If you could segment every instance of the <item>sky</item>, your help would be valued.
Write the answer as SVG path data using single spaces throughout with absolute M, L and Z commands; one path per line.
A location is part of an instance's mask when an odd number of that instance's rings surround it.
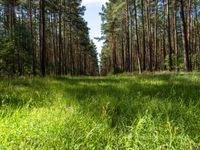
M 82 5 L 86 6 L 86 10 L 85 15 L 84 17 L 87 22 L 88 22 L 88 26 L 90 29 L 90 35 L 91 39 L 93 39 L 93 42 L 94 40 L 96 47 L 97 45 L 97 50 L 100 55 L 102 44 L 103 46 L 103 43 L 98 41 L 95 39 L 93 38 L 98 37 L 101 37 L 101 17 L 99 16 L 99 12 L 101 12 L 102 5 L 106 3 L 107 0 L 82 0 Z

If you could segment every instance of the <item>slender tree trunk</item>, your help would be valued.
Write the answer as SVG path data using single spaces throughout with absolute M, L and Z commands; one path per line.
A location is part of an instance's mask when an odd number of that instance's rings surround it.
M 31 40 L 30 45 L 32 53 L 32 71 L 33 75 L 36 75 L 36 54 L 35 49 L 33 45 L 34 41 L 33 43 L 33 29 L 32 14 L 32 0 L 29 0 L 29 21 L 30 35 L 30 42 Z
M 130 62 L 131 64 L 130 59 L 130 34 L 129 30 L 130 28 L 129 24 L 130 16 L 129 18 L 130 11 L 129 6 L 130 8 L 130 1 L 128 0 L 126 0 L 126 72 L 130 72 Z
M 185 20 L 184 5 L 184 1 L 182 0 L 180 0 L 180 14 L 182 22 L 182 32 L 183 36 L 182 34 L 183 41 L 184 55 L 185 71 L 190 71 L 190 66 L 189 61 L 190 63 L 189 58 L 189 52 L 188 39 L 187 28 L 187 24 Z
M 142 16 L 142 30 L 143 34 L 142 32 L 143 38 L 143 42 L 142 40 L 143 44 L 143 70 L 146 70 L 146 44 L 145 35 L 146 37 L 145 30 L 145 23 L 144 19 L 145 21 L 144 16 L 144 0 L 141 0 L 141 4 L 142 6 L 141 10 Z
M 74 56 L 72 48 L 72 18 L 70 17 L 69 33 L 69 44 L 70 58 L 71 71 L 71 75 L 74 75 L 74 71 L 75 67 L 74 62 Z M 70 7 L 70 13 L 72 13 L 72 9 Z
M 40 0 L 41 14 L 40 27 L 41 25 L 40 39 L 41 45 L 40 43 L 41 47 L 41 72 L 42 76 L 45 76 L 46 74 L 46 44 L 45 37 L 46 39 L 45 34 L 45 0 Z
M 133 72 L 134 68 L 133 70 L 134 67 L 132 66 L 134 66 L 133 53 L 134 55 L 133 48 L 134 50 L 133 45 L 133 28 L 132 28 L 134 25 L 134 23 L 132 19 L 130 17 L 130 33 L 129 37 L 130 37 L 129 41 L 130 51 L 130 72 Z M 130 14 L 132 13 L 131 11 Z
M 167 28 L 168 30 L 168 40 L 169 54 L 169 71 L 172 71 L 172 45 L 171 42 L 172 44 L 171 39 L 171 26 L 170 28 L 171 24 L 169 11 L 169 7 L 170 3 L 169 5 L 169 0 L 167 0 L 167 16 L 168 20 L 167 18 L 168 22 Z
M 165 29 L 166 26 L 165 21 L 165 0 L 163 0 L 162 9 L 162 15 L 163 19 L 162 20 L 162 27 L 163 31 L 162 36 L 163 34 L 162 38 L 162 42 L 163 56 L 163 61 L 165 61 L 166 57 L 166 45 L 165 34 L 166 36 Z M 164 70 L 166 70 L 166 65 L 164 65 Z
M 176 16 L 177 10 L 176 9 L 177 3 L 176 5 L 176 0 L 174 0 L 173 3 L 173 10 L 174 8 L 173 13 L 173 20 L 174 24 L 173 22 L 174 33 L 173 31 L 174 35 L 174 47 L 176 58 L 175 57 L 176 72 L 178 72 L 179 71 L 178 66 L 178 57 L 179 59 L 178 55 L 178 51 L 177 36 L 177 21 Z
M 191 50 L 190 39 L 190 22 L 191 24 L 190 20 L 191 22 L 191 16 L 190 18 L 191 12 L 190 14 L 191 8 L 191 0 L 187 0 L 187 35 L 188 47 L 189 53 L 188 51 L 189 55 L 189 70 L 192 71 L 192 67 L 191 56 L 191 51 L 192 49 Z
M 117 72 L 117 65 L 118 67 L 117 61 L 116 48 L 116 41 L 114 33 L 112 31 L 112 59 L 113 63 L 112 61 L 113 67 L 113 71 L 115 75 Z
M 11 39 L 14 43 L 14 49 L 16 49 L 15 46 L 15 41 L 16 43 L 15 38 L 15 32 L 16 16 L 15 10 L 16 4 L 16 0 L 11 0 L 8 5 L 9 5 L 8 9 L 9 8 L 8 18 L 9 18 L 8 22 L 9 22 L 8 24 L 9 28 L 8 28 L 10 32 L 10 35 L 9 35 Z M 13 56 L 12 63 L 12 74 L 14 75 L 16 72 L 15 59 Z M 18 70 L 21 75 L 21 70 Z M 20 63 L 20 60 L 17 61 Z M 17 65 L 20 66 L 20 64 Z M 17 54 L 19 51 L 18 49 L 18 51 Z M 19 57 L 18 59 L 20 59 Z
M 196 67 L 199 71 L 200 69 L 200 42 L 197 41 L 200 41 L 200 37 L 199 28 L 200 28 L 198 20 L 198 4 L 195 0 L 194 2 L 194 6 L 195 14 L 195 25 L 194 23 L 195 29 L 195 34 L 194 32 L 195 38 L 195 42 L 196 56 Z
M 138 28 L 137 15 L 137 11 L 136 0 L 134 0 L 134 4 L 135 14 L 135 28 L 136 42 L 137 57 L 138 62 L 138 66 L 139 74 L 143 73 L 142 72 L 141 67 L 140 49 L 139 51 L 140 47 L 139 49 L 139 43 Z
M 65 44 L 62 46 L 64 46 L 63 49 L 64 53 L 63 57 L 64 61 L 63 66 L 64 64 L 63 68 L 64 66 L 64 73 L 66 76 L 67 72 L 67 45 L 66 47 L 67 43 L 67 42 L 66 38 L 67 40 L 66 35 L 66 23 L 64 23 L 64 32 L 63 30 L 64 34 L 64 39 L 63 40 Z
M 153 70 L 152 61 L 152 46 L 151 31 L 151 23 L 150 19 L 151 21 L 150 14 L 150 0 L 147 0 L 147 31 L 148 35 L 147 33 L 148 40 L 148 44 L 149 56 L 149 69 L 152 73 Z
M 62 73 L 62 30 L 61 32 L 62 28 L 62 0 L 60 0 L 59 9 L 60 7 L 59 14 L 59 65 L 58 74 L 61 75 Z
M 155 23 L 154 21 L 155 25 L 154 37 L 155 39 L 155 70 L 159 69 L 158 68 L 158 45 L 157 40 L 158 42 L 157 37 L 158 32 L 157 29 L 158 24 L 157 26 L 158 18 L 157 20 L 158 10 L 158 0 L 156 0 L 155 3 L 156 7 L 155 18 Z
M 125 69 L 124 65 L 125 67 L 124 63 L 125 65 L 124 56 L 124 39 L 122 35 L 121 44 L 121 54 L 122 52 L 121 58 L 121 62 L 122 60 L 121 65 L 122 70 L 124 73 L 124 67 Z

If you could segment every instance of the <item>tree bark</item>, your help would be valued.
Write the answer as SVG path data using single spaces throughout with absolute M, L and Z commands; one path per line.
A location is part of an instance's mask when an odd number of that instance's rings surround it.
M 163 56 L 163 60 L 165 63 L 166 55 L 166 45 L 165 34 L 166 36 L 165 29 L 166 26 L 165 21 L 165 0 L 163 0 L 162 4 L 163 2 L 162 7 L 162 17 L 163 17 L 162 21 L 163 19 L 162 24 L 162 31 L 163 29 L 162 38 L 162 44 Z M 164 70 L 166 70 L 166 66 L 164 63 Z
M 138 70 L 140 75 L 142 73 L 141 66 L 140 49 L 139 51 L 140 47 L 139 49 L 139 44 L 138 29 L 137 14 L 137 9 L 136 0 L 134 0 L 134 4 L 135 14 L 135 28 L 136 42 L 137 57 L 138 63 Z
M 185 20 L 184 5 L 184 1 L 182 0 L 180 0 L 180 13 L 182 24 L 182 34 L 184 50 L 184 57 L 185 71 L 189 71 L 188 72 L 190 71 L 190 66 L 189 61 L 190 63 L 189 58 L 189 52 L 188 39 L 187 28 L 187 24 Z
M 32 0 L 29 0 L 29 21 L 30 35 L 30 39 L 31 43 L 30 41 L 30 46 L 32 53 L 32 72 L 35 77 L 36 73 L 36 54 L 35 49 L 33 45 L 33 29 L 32 14 Z
M 147 31 L 148 35 L 147 33 L 148 40 L 148 44 L 149 56 L 149 69 L 152 73 L 153 70 L 152 63 L 152 46 L 151 31 L 151 23 L 150 18 L 151 20 L 150 15 L 150 0 L 147 0 L 147 5 L 146 3 L 147 7 Z
M 190 26 L 191 16 L 190 18 L 191 12 L 190 14 L 191 8 L 191 0 L 187 0 L 187 33 L 188 47 L 189 53 L 188 51 L 189 55 L 189 67 L 190 71 L 192 71 L 192 67 L 191 56 L 191 52 L 192 48 L 191 50 L 190 39 Z
M 40 0 L 40 3 L 41 7 L 40 5 L 41 10 L 40 13 L 41 11 L 40 26 L 41 26 L 40 39 L 41 45 L 40 43 L 41 47 L 41 72 L 42 76 L 45 76 L 46 74 L 46 44 L 45 37 L 46 39 L 45 34 L 45 0 Z
M 168 26 L 167 24 L 168 32 L 168 40 L 169 54 L 169 71 L 172 71 L 172 46 L 171 42 L 172 44 L 171 39 L 171 26 L 170 28 L 171 24 L 169 10 L 169 0 L 167 0 L 167 16 L 168 20 L 167 18 L 168 22 Z
M 130 16 L 129 18 L 130 12 L 130 8 L 129 10 L 130 5 L 130 1 L 128 0 L 126 0 L 126 72 L 130 72 L 130 62 L 131 64 L 130 59 L 130 34 L 129 30 L 130 28 L 129 24 Z
M 143 34 L 142 32 L 143 38 L 143 42 L 142 40 L 143 44 L 143 70 L 146 70 L 146 42 L 145 38 L 146 34 L 145 33 L 145 28 L 144 13 L 144 0 L 141 0 L 141 4 L 142 8 L 141 6 L 142 21 L 142 30 Z
M 61 75 L 62 75 L 62 30 L 61 32 L 62 28 L 62 0 L 60 0 L 59 7 L 59 65 L 58 74 Z
M 177 3 L 176 5 L 176 0 L 174 0 L 173 3 L 173 10 L 174 8 L 173 13 L 173 26 L 174 30 L 173 28 L 174 38 L 174 48 L 176 57 L 175 60 L 175 64 L 176 66 L 175 69 L 177 73 L 179 71 L 178 64 L 178 57 L 179 59 L 178 54 L 179 56 L 178 51 L 177 36 L 177 21 L 176 16 L 177 10 L 176 9 Z
M 157 28 L 158 24 L 157 26 L 158 18 L 157 20 L 158 12 L 158 0 L 156 0 L 155 3 L 156 7 L 155 18 L 155 23 L 154 21 L 155 27 L 154 35 L 155 45 L 155 70 L 157 70 L 158 66 L 158 42 L 157 44 L 158 39 L 157 41 L 158 27 Z

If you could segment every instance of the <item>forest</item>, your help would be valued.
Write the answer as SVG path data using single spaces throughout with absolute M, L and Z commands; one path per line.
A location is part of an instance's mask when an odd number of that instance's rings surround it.
M 200 150 L 200 0 L 63 0 L 0 0 L 0 150 L 19 150 L 23 149 L 40 150 L 58 149 L 63 150 Z M 99 36 L 93 37 L 94 32 L 99 32 Z
M 147 71 L 183 71 L 189 72 L 200 69 L 200 4 L 200 0 L 126 0 L 110 0 L 102 9 L 101 15 L 103 23 L 102 24 L 102 30 L 103 36 L 99 39 L 106 40 L 102 50 L 101 59 L 102 74 L 107 74 L 108 72 L 117 73 L 138 71 L 140 73 Z
M 40 0 L 1 0 L 0 3 L 0 52 L 0 65 L 1 69 L 0 76 L 6 76 L 41 75 L 43 76 L 48 75 L 64 75 L 68 74 L 75 75 L 98 75 L 98 64 L 96 48 L 89 36 L 89 28 L 87 27 L 87 23 L 83 18 L 84 12 L 86 8 L 81 6 L 81 0 L 56 0 L 50 1 Z

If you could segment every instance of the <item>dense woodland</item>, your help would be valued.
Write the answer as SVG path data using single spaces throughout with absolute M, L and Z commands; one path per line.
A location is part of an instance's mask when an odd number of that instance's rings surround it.
M 131 72 L 137 71 L 141 73 L 145 71 L 191 71 L 200 69 L 200 0 L 117 0 L 109 0 L 102 8 L 101 16 L 102 20 L 102 37 L 98 40 L 105 40 L 100 58 L 100 65 L 101 74 Z M 31 75 L 69 75 L 98 75 L 99 71 L 96 47 L 89 36 L 89 29 L 86 22 L 83 17 L 86 8 L 81 5 L 81 0 L 8 0 L 0 0 L 0 76 Z
M 200 69 L 200 0 L 111 0 L 102 7 L 102 11 L 100 14 L 102 18 L 102 31 L 103 35 L 100 40 L 105 40 L 101 56 L 101 66 L 102 74 L 106 74 L 109 72 L 115 73 L 139 71 L 139 73 L 146 71 L 163 71 L 167 70 L 172 71 L 191 71 Z
M 39 75 L 45 76 L 46 75 L 64 75 L 68 74 L 75 75 L 97 75 L 99 71 L 98 66 L 97 54 L 95 45 L 89 37 L 89 28 L 87 27 L 87 23 L 83 18 L 85 7 L 81 5 L 81 0 L 0 0 L 0 72 L 0 76 L 4 76 Z

